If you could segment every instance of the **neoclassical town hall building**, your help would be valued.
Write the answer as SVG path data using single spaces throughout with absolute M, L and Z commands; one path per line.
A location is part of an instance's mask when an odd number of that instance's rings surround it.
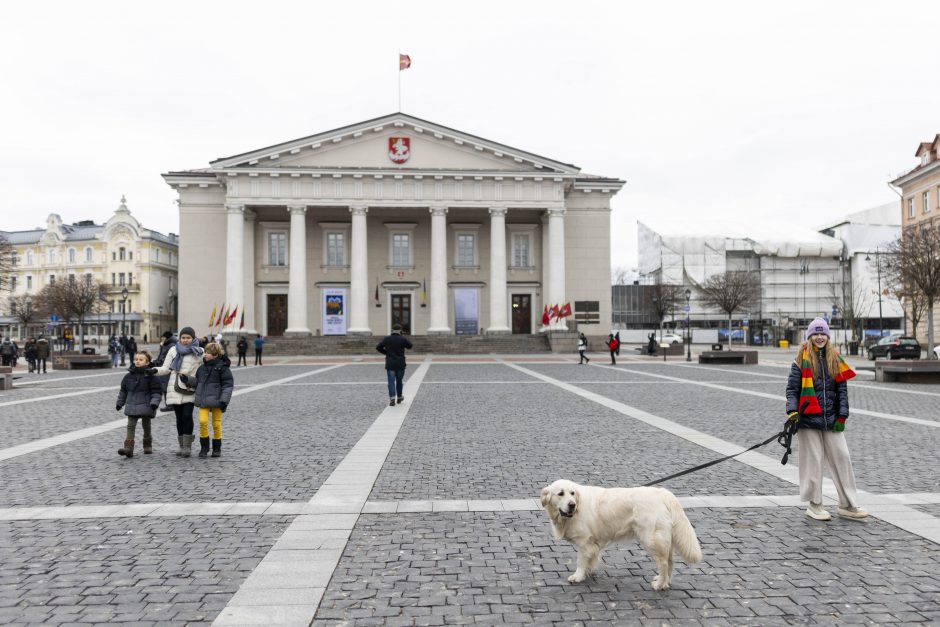
M 244 312 L 243 332 L 267 335 L 384 334 L 398 321 L 412 334 L 534 333 L 541 330 L 543 306 L 570 303 L 575 317 L 589 333 L 606 333 L 610 319 L 610 199 L 625 185 L 622 180 L 584 174 L 573 166 L 397 112 L 387 116 L 217 160 L 204 169 L 165 173 L 163 179 L 179 193 L 179 324 L 205 330 L 214 306 L 240 307 L 228 330 L 238 332 Z

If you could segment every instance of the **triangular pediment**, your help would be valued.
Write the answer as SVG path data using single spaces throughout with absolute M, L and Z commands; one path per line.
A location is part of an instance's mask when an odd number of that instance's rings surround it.
M 211 163 L 214 170 L 235 170 L 258 169 L 266 171 L 282 169 L 286 171 L 327 170 L 396 170 L 499 172 L 513 173 L 532 172 L 554 175 L 576 175 L 581 170 L 573 166 L 403 114 L 399 113 L 218 160 Z M 397 138 L 404 138 L 405 142 L 397 142 Z

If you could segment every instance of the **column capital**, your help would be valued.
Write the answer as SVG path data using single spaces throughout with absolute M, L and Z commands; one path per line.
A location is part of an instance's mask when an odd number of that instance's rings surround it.
M 433 216 L 446 216 L 448 212 L 448 208 L 445 206 L 431 206 L 429 209 L 429 213 Z
M 244 213 L 245 209 L 245 204 L 233 204 L 225 203 L 225 209 L 227 213 Z
M 353 216 L 358 215 L 365 216 L 368 212 L 368 206 L 364 205 L 349 205 L 349 211 Z
M 494 217 L 504 217 L 507 215 L 508 209 L 507 207 L 491 207 L 489 210 L 489 214 Z
M 287 211 L 292 215 L 305 215 L 307 210 L 307 205 L 287 205 Z
M 244 209 L 243 214 L 246 222 L 249 221 L 254 221 L 257 217 L 257 213 L 249 209 Z
M 555 217 L 564 217 L 566 213 L 566 208 L 562 207 L 552 207 L 546 209 L 545 214 L 548 218 Z

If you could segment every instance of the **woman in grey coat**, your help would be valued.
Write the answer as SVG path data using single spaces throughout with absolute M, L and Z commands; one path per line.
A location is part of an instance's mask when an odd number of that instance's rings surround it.
M 135 431 L 138 420 L 142 420 L 144 454 L 152 454 L 152 443 L 151 420 L 156 414 L 162 395 L 162 389 L 159 382 L 153 375 L 149 374 L 151 357 L 145 350 L 134 354 L 133 363 L 122 381 L 116 404 L 116 411 L 123 409 L 127 419 L 127 430 L 123 448 L 118 450 L 119 454 L 128 458 L 133 457 L 135 442 Z

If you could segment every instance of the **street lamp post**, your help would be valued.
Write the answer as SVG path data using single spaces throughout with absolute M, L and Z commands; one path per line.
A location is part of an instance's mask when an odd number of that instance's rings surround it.
M 690 308 L 691 289 L 685 289 L 685 297 L 687 302 L 686 313 L 686 335 L 687 357 L 687 362 L 691 362 L 691 341 L 690 316 L 691 313 Z
M 125 367 L 126 341 L 126 304 L 128 297 L 128 291 L 126 287 L 121 290 L 122 306 L 122 332 L 121 355 L 120 365 Z
M 806 313 L 806 276 L 809 272 L 809 268 L 808 264 L 804 258 L 801 262 L 799 273 L 803 278 L 803 296 L 802 301 L 803 317 L 802 324 L 807 326 Z
M 163 305 L 159 305 L 158 308 L 159 313 L 159 317 L 157 327 L 157 336 L 160 337 L 162 330 L 162 318 L 164 309 Z
M 878 299 L 879 321 L 879 341 L 883 336 L 883 325 L 882 298 L 880 249 L 876 246 L 876 267 L 877 279 Z M 870 256 L 866 254 L 866 261 L 870 261 Z

